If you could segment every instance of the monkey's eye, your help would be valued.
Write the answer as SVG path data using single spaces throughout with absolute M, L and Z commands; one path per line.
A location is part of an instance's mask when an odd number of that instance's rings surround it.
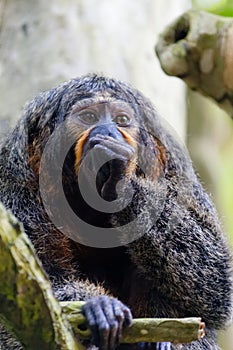
M 98 117 L 96 113 L 92 111 L 87 111 L 88 110 L 84 111 L 81 111 L 78 115 L 78 119 L 82 122 L 86 124 L 93 125 L 91 124 L 95 124 L 98 120 Z
M 117 115 L 114 119 L 114 120 L 118 125 L 123 127 L 126 126 L 130 125 L 131 121 L 131 119 L 128 115 L 124 114 L 121 114 Z

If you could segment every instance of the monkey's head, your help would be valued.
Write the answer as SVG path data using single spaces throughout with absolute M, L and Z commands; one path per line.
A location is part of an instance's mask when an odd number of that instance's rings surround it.
M 86 173 L 86 178 L 96 180 L 97 191 L 102 198 L 109 201 L 115 200 L 117 196 L 116 189 L 117 184 L 120 180 L 134 176 L 150 178 L 154 180 L 165 170 L 166 158 L 166 150 L 160 137 L 161 128 L 157 115 L 150 103 L 143 95 L 126 84 L 115 80 L 95 75 L 91 75 L 86 77 L 71 81 L 40 95 L 31 102 L 26 110 L 26 124 L 28 129 L 29 151 L 29 163 L 35 173 L 39 173 L 40 161 L 46 144 L 57 129 L 61 130 L 56 143 L 50 148 L 51 160 L 59 156 L 61 148 L 65 148 L 65 143 L 69 142 L 70 148 L 63 165 L 64 173 L 67 173 L 67 182 L 72 179 L 72 185 L 75 176 L 78 176 L 80 169 Z
M 59 201 L 59 194 L 64 193 L 73 211 L 89 222 L 108 227 L 105 213 L 98 212 L 102 200 L 108 203 L 116 202 L 119 192 L 128 194 L 127 184 L 147 187 L 147 182 L 154 186 L 162 178 L 176 176 L 186 172 L 190 175 L 190 164 L 179 144 L 163 127 L 153 106 L 141 93 L 130 86 L 122 82 L 96 75 L 89 75 L 63 84 L 38 96 L 26 107 L 21 128 L 26 136 L 27 142 L 24 147 L 28 155 L 28 162 L 30 169 L 30 181 L 38 184 L 38 189 L 43 184 L 46 196 L 55 200 Z M 90 197 L 95 191 L 98 195 L 95 208 L 90 209 L 91 205 L 86 203 L 84 189 Z M 131 214 L 137 215 L 135 205 L 139 190 L 131 195 L 133 204 Z M 62 189 L 59 178 L 62 177 Z M 60 210 L 65 213 L 65 207 Z

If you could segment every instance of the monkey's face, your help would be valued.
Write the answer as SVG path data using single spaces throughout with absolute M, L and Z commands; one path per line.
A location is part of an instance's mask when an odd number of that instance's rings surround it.
M 155 111 L 144 97 L 140 93 L 124 84 L 115 80 L 95 77 L 87 77 L 86 79 L 74 80 L 54 90 L 52 96 L 56 97 L 56 106 L 50 92 L 43 97 L 35 100 L 31 107 L 33 116 L 30 128 L 29 159 L 30 167 L 38 177 L 41 199 L 46 210 L 53 223 L 63 232 L 83 244 L 97 247 L 113 247 L 121 244 L 121 234 L 118 227 L 124 226 L 127 232 L 135 232 L 134 221 L 138 218 L 136 226 L 137 232 L 141 232 L 140 225 L 144 205 L 151 204 L 151 199 L 147 196 L 163 181 L 166 168 L 166 150 L 160 137 L 162 130 Z M 38 106 L 38 113 L 34 116 L 35 102 Z M 131 233 L 129 238 L 128 242 L 133 239 Z M 51 110 L 47 108 L 52 103 Z
M 106 200 L 111 201 L 117 198 L 116 186 L 119 181 L 128 176 L 129 177 L 135 169 L 135 162 L 137 147 L 136 141 L 138 130 L 138 124 L 136 120 L 135 114 L 128 104 L 118 101 L 107 101 L 90 103 L 90 100 L 83 101 L 72 108 L 71 119 L 75 121 L 76 129 L 78 132 L 78 141 L 76 142 L 74 150 L 75 154 L 75 170 L 77 177 L 81 169 L 85 174 L 90 186 L 94 184 L 100 196 Z

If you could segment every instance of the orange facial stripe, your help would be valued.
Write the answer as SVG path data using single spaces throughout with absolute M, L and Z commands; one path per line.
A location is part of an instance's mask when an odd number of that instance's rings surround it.
M 137 144 L 133 137 L 130 135 L 124 130 L 120 128 L 117 129 L 121 132 L 121 133 L 124 138 L 127 142 L 129 144 L 136 150 L 137 150 Z M 126 173 L 126 175 L 130 175 L 135 172 L 136 168 L 136 155 L 135 158 L 129 162 Z
M 131 135 L 128 134 L 125 130 L 118 128 L 118 129 L 126 141 L 135 149 L 137 148 L 137 144 L 136 142 Z
M 75 146 L 75 172 L 77 175 L 79 167 L 79 166 L 81 159 L 83 151 L 83 146 L 87 139 L 89 135 L 90 131 L 90 129 L 87 129 L 82 135 L 77 142 Z
M 86 131 L 85 131 L 82 135 L 77 142 L 75 146 L 75 173 L 78 174 L 79 167 L 83 151 L 83 146 L 87 139 L 91 130 L 90 129 Z M 130 135 L 125 131 L 119 128 L 118 129 L 124 138 L 127 142 L 129 144 L 136 150 L 137 146 L 137 144 L 131 135 Z M 129 167 L 128 172 L 132 172 L 132 170 L 135 170 L 136 164 L 135 162 L 130 162 L 130 166 Z
M 152 177 L 154 180 L 158 178 L 161 174 L 162 175 L 165 170 L 167 157 L 166 156 L 166 150 L 165 148 L 157 138 L 153 139 L 154 147 L 157 151 L 158 153 L 157 158 L 158 164 L 157 162 L 157 167 L 155 167 L 154 172 L 152 175 Z

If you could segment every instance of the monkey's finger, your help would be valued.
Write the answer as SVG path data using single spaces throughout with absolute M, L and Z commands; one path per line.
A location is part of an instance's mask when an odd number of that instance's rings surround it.
M 171 343 L 169 342 L 160 342 L 156 343 L 156 350 L 171 350 Z
M 126 163 L 130 161 L 129 160 L 133 158 L 133 153 L 125 152 L 120 146 L 118 149 L 112 150 L 112 148 L 108 147 L 105 146 L 107 145 L 97 144 L 99 145 L 95 146 L 95 152 L 93 152 L 93 159 L 95 160 L 97 156 L 99 160 L 100 159 L 106 159 L 106 155 L 107 156 L 107 160 L 105 161 L 110 161 L 116 159 L 118 160 Z
M 112 298 L 112 302 L 114 314 L 116 318 L 119 322 L 122 321 L 123 321 L 123 326 L 130 326 L 132 323 L 133 319 L 131 311 L 127 306 L 117 299 Z
M 119 302 L 118 301 L 117 299 L 105 297 L 107 298 L 103 299 L 102 300 L 102 305 L 105 316 L 109 325 L 109 331 L 108 348 L 109 350 L 113 350 L 118 344 L 119 337 L 118 336 L 119 323 L 115 315 L 114 309 L 114 305 Z
M 115 317 L 118 321 L 118 331 L 116 337 L 116 344 L 119 344 L 122 336 L 122 329 L 131 325 L 133 320 L 133 318 L 130 309 L 125 305 L 118 300 L 117 299 L 113 299 L 113 308 Z
M 119 303 L 113 302 L 113 307 L 115 318 L 117 319 L 118 323 L 118 327 L 116 337 L 116 344 L 119 344 L 120 340 L 122 336 L 122 331 L 124 320 L 124 312 L 122 311 L 122 307 Z
M 120 149 L 118 147 L 118 150 L 114 151 L 110 148 L 109 148 L 104 145 L 98 144 L 99 145 L 95 146 L 95 150 L 99 153 L 97 153 L 99 159 L 100 158 L 101 160 L 101 156 L 104 160 L 105 158 L 106 153 L 108 157 L 106 158 L 109 158 L 108 161 L 115 159 L 117 159 L 125 162 L 129 161 L 129 158 L 121 153 Z M 96 156 L 96 154 L 93 155 Z
M 92 334 L 92 339 L 93 344 L 100 348 L 102 350 L 107 350 L 108 341 L 109 335 L 109 326 L 102 308 L 101 304 L 101 300 L 99 297 L 95 298 L 94 298 L 89 301 L 84 305 L 83 304 L 82 310 L 87 320 L 87 322 Z
M 82 306 L 82 311 L 87 321 L 88 327 L 90 328 L 91 332 L 91 340 L 94 345 L 98 346 L 99 344 L 99 336 L 96 321 L 97 323 L 95 315 L 92 309 L 92 301 L 88 301 L 85 305 Z
M 102 144 L 116 154 L 118 154 L 124 157 L 129 160 L 130 159 L 132 158 L 135 153 L 135 149 L 127 143 L 119 143 L 119 141 L 113 139 L 111 140 L 104 140 L 106 141 Z
M 124 313 L 124 320 L 123 327 L 129 327 L 132 323 L 133 319 L 132 314 L 129 308 L 128 307 L 124 305 L 123 311 Z
M 132 146 L 125 142 L 123 143 L 121 142 L 120 144 L 119 140 L 115 140 L 114 138 L 108 137 L 103 137 L 102 135 L 98 135 L 91 140 L 91 148 L 96 147 L 98 146 L 96 145 L 102 145 L 105 149 L 113 152 L 118 155 L 120 155 L 127 158 L 128 159 L 132 158 L 135 152 L 135 150 Z

